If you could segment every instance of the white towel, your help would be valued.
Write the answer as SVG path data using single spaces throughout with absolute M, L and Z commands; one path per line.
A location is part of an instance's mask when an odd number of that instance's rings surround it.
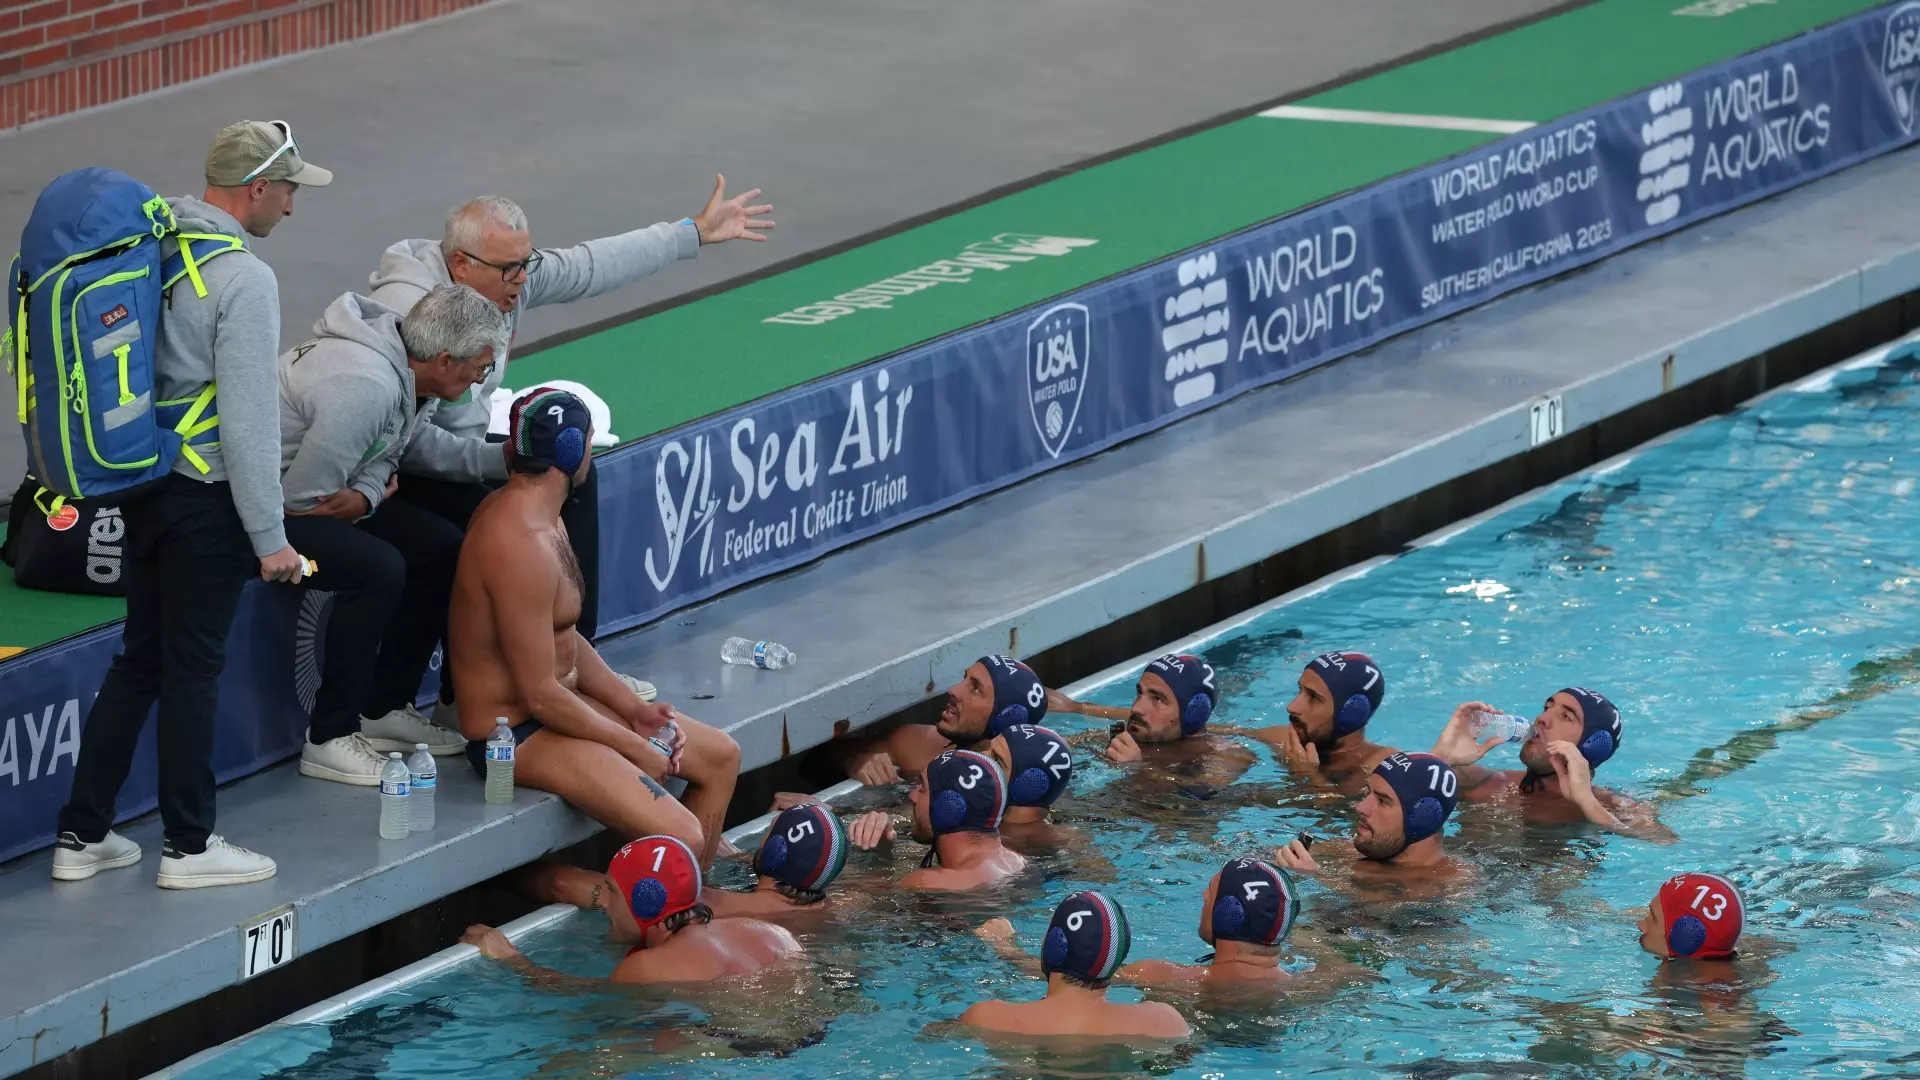
M 550 380 L 540 385 L 572 393 L 581 399 L 589 409 L 594 429 L 592 444 L 597 447 L 617 446 L 620 440 L 612 431 L 610 408 L 602 398 L 583 384 L 566 380 Z M 490 434 L 508 435 L 509 423 L 508 413 L 512 403 L 521 392 L 502 386 L 496 390 L 490 402 L 491 409 Z

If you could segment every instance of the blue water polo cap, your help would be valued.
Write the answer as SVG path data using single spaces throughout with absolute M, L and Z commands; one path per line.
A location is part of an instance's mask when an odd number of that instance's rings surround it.
M 1065 740 L 1052 730 L 1036 725 L 1011 725 L 1001 733 L 1006 742 L 1011 767 L 1008 785 L 1010 806 L 1049 807 L 1067 790 L 1071 781 L 1073 768 L 1071 753 Z
M 1125 914 L 1120 905 L 1097 892 L 1084 891 L 1070 895 L 1057 906 L 1044 940 L 1041 955 L 1043 972 L 1048 975 L 1057 972 L 1095 983 L 1109 981 L 1124 961 L 1130 948 L 1130 932 Z
M 1559 691 L 1573 697 L 1580 704 L 1583 718 L 1582 736 L 1577 746 L 1591 768 L 1596 769 L 1617 751 L 1623 734 L 1623 724 L 1617 707 L 1604 695 L 1586 688 L 1569 687 Z
M 786 809 L 772 823 L 755 858 L 755 872 L 796 888 L 816 892 L 823 891 L 843 870 L 849 846 L 844 828 L 836 816 L 825 806 L 811 803 Z
M 925 773 L 931 827 L 935 836 L 966 831 L 991 833 L 998 830 L 1008 802 L 1006 781 L 997 763 L 986 754 L 969 750 L 948 750 L 929 764 Z
M 589 452 L 588 439 L 591 428 L 591 414 L 584 402 L 572 393 L 550 387 L 538 387 L 524 393 L 514 400 L 509 411 L 509 436 L 518 457 L 541 462 L 568 474 L 576 472 Z
M 1216 703 L 1215 673 L 1213 667 L 1202 657 L 1190 654 L 1167 654 L 1147 665 L 1146 672 L 1156 675 L 1165 681 L 1173 693 L 1180 718 L 1182 737 L 1191 737 L 1203 732 Z
M 1293 879 L 1285 870 L 1261 860 L 1242 858 L 1229 861 L 1222 870 L 1211 917 L 1212 941 L 1230 940 L 1262 945 L 1274 945 L 1286 937 L 1297 918 L 1300 908 L 1299 894 Z
M 1008 725 L 1038 723 L 1046 714 L 1046 691 L 1038 677 L 1029 666 L 1011 656 L 989 655 L 975 661 L 986 668 L 994 689 L 994 702 L 986 732 L 988 738 L 1002 734 Z
M 1458 777 L 1451 766 L 1433 754 L 1395 752 L 1380 762 L 1373 771 L 1392 788 L 1403 809 L 1403 848 L 1438 833 L 1458 802 Z
M 1327 686 L 1335 707 L 1334 734 L 1337 739 L 1362 730 L 1380 706 L 1385 690 L 1384 676 L 1368 655 L 1358 652 L 1330 652 L 1314 658 L 1307 668 L 1318 675 Z

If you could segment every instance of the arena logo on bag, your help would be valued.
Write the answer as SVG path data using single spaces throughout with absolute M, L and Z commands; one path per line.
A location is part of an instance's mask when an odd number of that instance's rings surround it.
M 1091 353 L 1089 308 L 1079 303 L 1062 303 L 1046 311 L 1030 324 L 1027 331 L 1027 366 L 1030 411 L 1036 429 L 1048 454 L 1057 459 L 1073 431 L 1083 396 Z
M 1920 3 L 1909 3 L 1895 10 L 1888 18 L 1882 65 L 1883 82 L 1892 100 L 1896 115 L 1904 131 L 1910 134 L 1915 130 L 1915 109 L 1920 106 L 1920 54 Z

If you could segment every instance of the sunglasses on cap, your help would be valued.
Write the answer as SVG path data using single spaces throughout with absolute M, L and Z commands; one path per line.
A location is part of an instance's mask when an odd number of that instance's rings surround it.
M 289 124 L 283 121 L 276 120 L 267 122 L 283 131 L 285 137 L 284 142 L 257 167 L 242 177 L 241 184 L 247 184 L 256 178 L 278 159 L 290 151 L 298 155 L 298 147 Z

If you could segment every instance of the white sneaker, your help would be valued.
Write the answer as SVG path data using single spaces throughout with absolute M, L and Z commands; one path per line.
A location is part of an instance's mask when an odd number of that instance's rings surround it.
M 658 692 L 657 687 L 651 683 L 623 673 L 615 672 L 616 676 L 639 696 L 644 701 L 652 702 L 656 699 Z
M 381 769 L 387 759 L 375 750 L 364 735 L 356 733 L 317 744 L 308 741 L 303 746 L 299 770 L 302 775 L 358 786 L 379 787 Z
M 426 715 L 409 705 L 401 709 L 394 710 L 378 718 L 361 718 L 361 733 L 373 750 L 382 754 L 396 751 L 405 755 L 410 754 L 417 743 L 425 743 L 433 756 L 447 756 L 465 752 L 467 740 L 455 731 L 437 725 Z
M 460 732 L 460 724 L 457 703 L 452 703 L 436 701 L 431 717 L 431 721 L 434 725 L 456 733 Z
M 64 831 L 59 834 L 53 858 L 52 873 L 53 880 L 76 881 L 89 879 L 99 871 L 129 866 L 139 861 L 143 854 L 137 844 L 111 831 L 107 832 L 101 841 L 91 844 L 83 843 L 73 831 Z
M 218 835 L 209 837 L 204 851 L 199 854 L 181 855 L 164 846 L 157 885 L 167 889 L 190 889 L 242 884 L 264 880 L 277 874 L 277 866 L 271 858 L 231 844 Z

